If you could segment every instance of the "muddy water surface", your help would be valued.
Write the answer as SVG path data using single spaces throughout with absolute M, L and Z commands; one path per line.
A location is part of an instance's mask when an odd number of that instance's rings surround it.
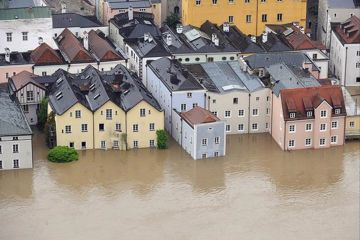
M 47 162 L 42 136 L 35 136 L 34 170 L 9 171 L 0 171 L 0 240 L 55 240 L 74 239 L 79 240 L 102 239 L 248 239 L 299 239 L 354 240 L 359 239 L 359 174 L 360 142 L 351 142 L 342 147 L 313 151 L 282 152 L 267 133 L 258 135 L 231 136 L 228 140 L 227 156 L 223 158 L 194 161 L 173 142 L 168 150 L 160 151 L 149 149 L 123 152 L 115 151 L 92 151 L 80 152 L 80 160 L 69 164 L 58 164 Z

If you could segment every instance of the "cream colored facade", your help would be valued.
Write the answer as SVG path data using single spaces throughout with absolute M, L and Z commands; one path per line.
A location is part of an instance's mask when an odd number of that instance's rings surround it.
M 280 24 L 294 22 L 298 22 L 301 27 L 306 27 L 306 22 L 307 0 L 182 0 L 182 23 L 186 25 L 190 24 L 199 27 L 207 20 L 217 24 L 221 25 L 225 22 L 236 25 L 241 31 L 248 35 L 260 35 L 264 32 L 266 24 Z

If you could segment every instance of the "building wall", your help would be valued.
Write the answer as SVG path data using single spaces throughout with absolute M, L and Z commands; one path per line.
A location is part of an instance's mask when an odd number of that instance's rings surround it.
M 0 160 L 2 163 L 2 168 L 0 168 L 0 172 L 2 170 L 14 169 L 14 160 L 19 160 L 19 169 L 32 168 L 33 164 L 32 153 L 32 135 L 24 135 L 22 136 L 1 136 L 0 147 L 1 145 Z M 18 145 L 18 153 L 13 153 L 13 147 L 14 143 Z M 19 140 L 13 140 L 13 137 L 17 137 Z
M 8 65 L 0 66 L 0 83 L 3 83 L 8 82 L 8 78 L 5 76 L 11 77 L 23 71 L 33 72 L 31 64 L 27 64 L 23 65 Z
M 51 75 L 57 71 L 58 69 L 62 69 L 66 71 L 68 70 L 69 66 L 68 64 L 63 64 L 59 65 L 34 65 L 33 68 L 33 73 L 40 76 L 47 75 Z
M 196 158 L 196 143 L 197 143 L 196 139 L 196 135 L 194 130 L 186 121 L 182 120 L 181 121 L 181 126 L 182 128 L 180 129 L 181 135 L 182 148 L 194 159 Z
M 357 116 L 348 116 L 346 117 L 345 130 L 345 136 L 348 138 L 354 137 L 355 136 L 360 137 L 360 115 L 355 115 Z
M 119 13 L 123 13 L 128 11 L 128 9 L 111 9 L 106 1 L 103 5 L 103 12 L 102 23 L 105 25 L 109 25 L 109 20 Z M 133 11 L 136 12 L 142 12 L 153 13 L 153 11 L 152 7 L 147 7 L 149 8 L 133 8 Z
M 206 154 L 206 158 L 215 157 L 215 152 L 218 152 L 218 156 L 225 156 L 226 152 L 226 144 L 225 123 L 222 121 L 212 123 L 198 124 L 194 126 L 194 133 L 196 141 L 195 146 L 195 151 L 193 158 L 195 159 L 199 159 L 203 158 L 203 154 Z M 202 144 L 202 140 L 206 138 L 208 143 L 205 145 Z M 219 142 L 217 145 L 215 142 L 215 137 L 219 137 Z
M 69 146 L 72 141 L 76 150 L 82 150 L 81 143 L 86 141 L 86 149 L 92 149 L 94 145 L 93 144 L 93 138 L 94 140 L 93 131 L 93 116 L 92 112 L 79 103 L 77 103 L 62 115 L 55 115 L 56 129 L 56 138 L 58 146 Z M 88 132 L 82 132 L 81 130 L 81 124 L 87 124 Z M 81 110 L 81 118 L 75 118 L 75 110 Z M 66 133 L 65 128 L 66 124 L 71 126 L 71 133 Z
M 123 37 L 119 34 L 119 30 L 118 29 L 114 24 L 110 22 L 109 25 L 109 36 L 111 40 L 115 42 L 115 44 L 121 48 L 121 49 L 125 50 L 125 46 Z
M 220 25 L 229 21 L 229 16 L 234 16 L 234 24 L 243 32 L 248 35 L 260 35 L 265 29 L 265 24 L 270 24 L 294 22 L 299 22 L 300 26 L 306 27 L 306 15 L 307 5 L 306 1 L 302 0 L 279 1 L 275 0 L 268 0 L 262 4 L 260 1 L 250 1 L 249 3 L 245 3 L 245 1 L 234 1 L 231 3 L 228 1 L 218 1 L 214 6 L 213 1 L 208 1 L 202 0 L 200 5 L 198 7 L 194 0 L 182 0 L 182 21 L 184 25 L 190 24 L 199 27 L 207 20 Z M 277 21 L 277 14 L 279 13 L 283 14 L 281 23 Z M 262 22 L 262 14 L 267 14 L 267 22 Z M 246 23 L 246 15 L 251 15 L 251 23 Z
M 138 148 L 146 148 L 150 147 L 150 140 L 154 140 L 156 147 L 156 130 L 164 129 L 164 111 L 159 111 L 145 101 L 142 101 L 139 103 L 129 111 L 127 113 L 126 125 L 127 129 L 127 136 L 128 148 L 130 149 L 134 147 L 134 141 L 138 141 Z M 140 109 L 145 109 L 146 115 L 145 117 L 140 117 Z M 133 124 L 138 124 L 139 132 L 133 132 Z M 150 123 L 154 123 L 155 127 L 154 131 L 150 131 L 149 127 Z
M 315 64 L 320 70 L 319 78 L 322 79 L 328 78 L 329 60 L 329 59 L 321 50 L 317 49 L 308 49 L 310 50 L 305 50 L 303 51 Z M 314 54 L 316 54 L 317 58 L 314 58 Z
M 183 64 L 197 64 L 201 63 L 210 62 L 208 58 L 212 58 L 214 62 L 225 61 L 233 60 L 237 60 L 240 53 L 235 53 L 223 52 L 225 53 L 219 52 L 221 53 L 200 53 L 180 54 L 175 54 L 173 55 L 175 59 L 176 59 Z
M 119 148 L 125 150 L 126 148 L 126 141 L 123 141 L 122 136 L 123 133 L 126 133 L 126 117 L 125 113 L 122 109 L 112 102 L 108 101 L 102 106 L 93 113 L 94 119 L 94 149 L 98 149 L 102 148 L 101 141 L 105 141 L 105 149 L 111 149 L 114 145 L 114 141 L 118 141 Z M 107 120 L 106 115 L 106 110 L 111 108 L 112 114 L 112 118 Z M 116 131 L 116 124 L 121 124 L 121 131 Z M 100 131 L 99 124 L 104 124 L 104 131 Z
M 284 130 L 285 132 L 285 124 L 281 100 L 281 95 L 277 96 L 273 94 L 272 97 L 272 115 L 271 134 L 275 142 L 279 145 L 282 150 L 284 150 L 287 145 L 285 147 L 284 145 L 284 141 L 285 135 Z

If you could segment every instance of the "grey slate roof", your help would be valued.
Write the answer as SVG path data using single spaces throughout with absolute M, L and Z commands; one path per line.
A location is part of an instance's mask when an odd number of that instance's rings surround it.
M 65 28 L 78 27 L 82 28 L 95 27 L 103 26 L 102 25 L 96 18 L 97 17 L 87 16 L 83 16 L 79 14 L 73 13 L 63 13 L 59 14 L 53 14 L 52 16 L 53 28 Z
M 292 49 L 285 43 L 282 40 L 279 36 L 274 33 L 270 32 L 269 34 L 268 32 L 267 41 L 263 43 L 261 39 L 257 41 L 267 52 L 280 52 L 291 51 Z
M 271 82 L 274 84 L 272 89 L 275 95 L 279 96 L 280 90 L 285 89 L 301 88 L 308 87 L 316 87 L 321 85 L 315 78 L 310 75 L 306 75 L 302 70 L 302 73 L 299 71 L 282 63 L 278 63 L 280 64 L 276 64 L 269 66 L 271 67 L 266 67 L 267 72 L 271 75 Z
M 16 8 L 0 9 L 0 20 L 6 20 L 25 19 L 46 18 L 51 18 L 51 12 L 49 8 L 45 6 L 46 7 L 37 7 L 27 8 L 29 7 L 21 8 Z
M 5 59 L 5 54 L 0 54 L 0 66 L 17 65 L 31 64 L 32 63 L 30 59 L 30 53 L 23 53 L 15 52 L 11 52 L 10 55 L 10 63 L 6 62 Z
M 151 7 L 149 0 L 134 0 L 130 1 L 124 0 L 108 0 L 108 5 L 109 3 L 110 8 L 115 9 L 128 9 L 130 6 L 134 8 L 147 8 Z
M 157 76 L 163 83 L 171 92 L 175 91 L 198 90 L 203 90 L 203 88 L 196 80 L 192 75 L 188 74 L 187 70 L 182 67 L 180 63 L 176 60 L 171 60 L 164 57 L 153 61 L 148 65 Z
M 0 0 L 0 8 L 26 8 L 33 7 L 37 6 L 34 0 Z
M 198 80 L 202 82 L 205 87 L 210 91 L 221 93 L 225 93 L 231 91 L 243 91 L 252 92 L 256 91 L 265 87 L 261 81 L 257 76 L 248 74 L 248 73 L 243 71 L 240 67 L 240 64 L 236 61 L 230 61 L 226 62 L 214 62 L 198 64 L 191 65 L 187 65 L 190 72 L 196 76 Z
M 21 107 L 16 98 L 11 98 L 5 86 L 1 86 L 0 89 L 0 137 L 3 136 L 31 135 L 32 133 L 31 129 L 21 108 Z
M 347 8 L 352 9 L 358 7 L 360 7 L 360 2 L 357 0 L 327 0 L 328 2 L 328 7 L 331 8 Z
M 164 47 L 164 46 L 152 37 L 151 36 L 152 40 L 150 41 L 145 41 L 143 36 L 142 38 L 125 40 L 125 41 L 137 54 L 139 56 L 142 58 L 147 57 L 157 57 L 170 56 L 170 54 Z

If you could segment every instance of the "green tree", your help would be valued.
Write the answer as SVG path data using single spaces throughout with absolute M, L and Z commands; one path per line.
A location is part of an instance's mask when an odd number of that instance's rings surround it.
M 38 115 L 38 126 L 41 131 L 43 131 L 46 123 L 47 122 L 48 114 L 47 115 L 48 109 L 48 99 L 44 97 L 40 103 L 40 105 Z
M 167 148 L 168 136 L 165 130 L 158 130 L 156 131 L 157 139 L 157 148 L 160 149 L 165 149 Z
M 167 16 L 164 22 L 167 25 L 172 28 L 175 28 L 178 23 L 180 23 L 180 18 L 178 14 L 174 13 L 170 14 L 172 15 Z
M 60 163 L 69 162 L 73 161 L 78 160 L 78 154 L 76 150 L 72 148 L 70 148 L 66 146 L 57 146 L 48 151 L 48 160 L 52 162 L 56 162 Z

